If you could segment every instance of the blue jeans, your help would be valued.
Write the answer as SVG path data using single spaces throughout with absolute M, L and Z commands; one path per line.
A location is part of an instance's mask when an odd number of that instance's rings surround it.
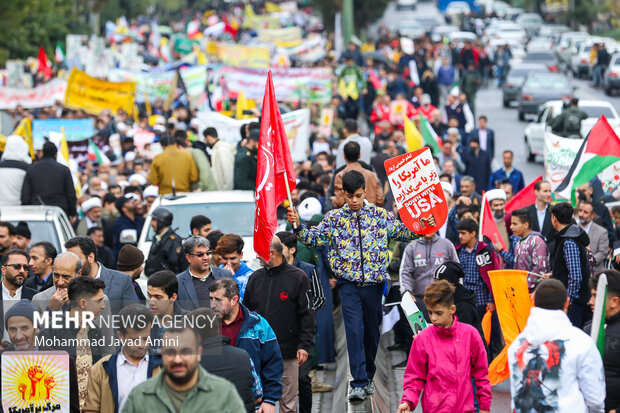
M 593 84 L 595 87 L 602 86 L 602 82 L 603 80 L 602 76 L 603 72 L 603 69 L 601 65 L 595 65 L 593 69 Z
M 352 378 L 351 387 L 364 387 L 373 379 L 376 369 L 375 362 L 380 336 L 380 326 L 382 318 L 382 298 L 383 284 L 379 283 L 369 286 L 359 286 L 355 283 L 343 280 L 339 280 L 337 284 L 339 291 L 347 341 L 347 347 Z

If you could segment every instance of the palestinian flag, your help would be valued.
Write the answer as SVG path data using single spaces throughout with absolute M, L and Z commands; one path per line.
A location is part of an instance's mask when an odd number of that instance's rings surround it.
M 608 281 L 605 273 L 601 273 L 598 280 L 596 292 L 596 297 L 593 315 L 591 333 L 591 338 L 594 340 L 602 358 L 604 354 L 605 340 L 605 306 L 607 295 L 607 289 Z
M 571 199 L 573 206 L 576 206 L 575 189 L 589 181 L 606 168 L 616 162 L 620 160 L 620 140 L 604 116 L 602 115 L 584 140 L 571 167 L 562 183 L 557 187 L 556 191 L 565 199 Z
M 110 162 L 109 158 L 103 153 L 99 147 L 91 140 L 88 144 L 88 157 L 89 161 L 93 161 L 100 165 L 103 164 L 109 164 Z
M 441 151 L 442 142 L 441 138 L 436 134 L 429 121 L 421 113 L 419 116 L 420 130 L 422 135 L 424 144 L 428 146 L 432 149 L 433 154 L 437 154 Z
M 59 63 L 64 61 L 65 59 L 65 52 L 60 42 L 58 42 L 55 49 L 55 59 L 56 63 Z

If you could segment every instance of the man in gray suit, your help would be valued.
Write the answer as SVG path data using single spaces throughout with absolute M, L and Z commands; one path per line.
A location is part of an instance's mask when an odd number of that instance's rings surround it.
M 590 239 L 589 249 L 593 255 L 595 263 L 595 272 L 603 271 L 605 260 L 609 253 L 609 240 L 607 230 L 603 227 L 593 222 L 595 215 L 593 202 L 588 201 L 581 201 L 579 206 L 578 215 L 580 227 L 587 233 Z
M 83 270 L 82 263 L 76 254 L 67 251 L 56 256 L 54 260 L 53 282 L 53 286 L 35 295 L 32 299 L 32 303 L 38 312 L 42 314 L 46 311 L 68 311 L 71 305 L 68 296 L 68 287 L 71 280 L 82 275 Z M 109 320 L 111 315 L 110 304 L 108 297 L 104 295 L 104 301 L 105 307 L 94 321 L 101 331 L 102 336 L 105 337 L 106 343 L 111 343 L 114 336 L 114 332 L 111 323 L 102 324 L 102 319 L 104 318 Z M 105 354 L 114 354 L 115 350 L 112 346 L 108 346 L 104 350 Z
M 179 286 L 178 296 L 177 300 L 180 306 L 189 311 L 202 307 L 210 308 L 209 287 L 216 279 L 223 278 L 232 278 L 232 274 L 228 271 L 211 265 L 211 256 L 210 243 L 206 238 L 198 236 L 199 237 L 190 237 L 183 242 L 183 247 L 186 258 L 189 264 L 189 268 L 177 275 Z
M 65 244 L 65 248 L 78 256 L 82 263 L 82 274 L 94 278 L 101 278 L 105 283 L 104 294 L 109 298 L 111 306 L 112 314 L 116 314 L 127 305 L 139 303 L 138 298 L 134 289 L 131 277 L 124 273 L 106 268 L 96 260 L 96 253 L 97 249 L 93 240 L 86 236 L 78 236 L 68 240 Z

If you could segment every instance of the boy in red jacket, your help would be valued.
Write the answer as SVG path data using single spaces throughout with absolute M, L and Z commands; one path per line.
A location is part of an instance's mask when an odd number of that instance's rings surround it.
M 424 299 L 432 325 L 421 331 L 414 339 L 404 377 L 403 384 L 404 393 L 396 413 L 408 413 L 415 409 L 422 391 L 422 412 L 443 413 L 469 413 L 475 411 L 473 394 L 472 379 L 476 387 L 476 395 L 480 408 L 480 413 L 489 413 L 491 405 L 491 386 L 488 377 L 487 355 L 481 338 L 477 330 L 468 324 L 460 323 L 455 315 L 454 294 L 455 288 L 443 279 L 430 284 L 426 289 Z

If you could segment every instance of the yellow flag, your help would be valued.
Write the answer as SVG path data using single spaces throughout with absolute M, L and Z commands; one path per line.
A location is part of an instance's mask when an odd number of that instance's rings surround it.
M 11 135 L 17 135 L 22 137 L 29 146 L 29 152 L 32 159 L 34 159 L 33 139 L 32 132 L 32 123 L 31 119 L 26 117 L 22 119 Z
M 69 161 L 70 155 L 68 145 L 66 138 L 65 131 L 64 127 L 61 127 L 61 131 L 62 137 L 60 151 L 63 157 L 66 161 L 67 165 L 69 165 Z
M 241 91 L 238 96 L 236 104 L 236 108 L 235 117 L 237 119 L 249 119 L 255 116 L 249 115 L 244 115 L 242 111 L 247 110 L 257 107 L 252 99 L 246 99 L 243 91 Z
M 193 47 L 194 52 L 196 53 L 197 59 L 197 63 L 200 65 L 206 65 L 207 63 L 207 58 L 204 52 L 201 51 L 200 47 L 196 44 L 194 44 Z
M 404 131 L 408 149 L 409 152 L 415 150 L 419 149 L 423 147 L 423 138 L 421 134 L 412 121 L 406 116 L 404 116 Z
M 344 99 L 346 99 L 348 95 L 347 91 L 347 87 L 345 82 L 344 79 L 341 79 L 338 84 L 338 94 Z
M 277 5 L 271 2 L 267 1 L 265 4 L 265 8 L 267 13 L 275 13 L 280 11 L 280 7 Z
M 144 95 L 146 112 L 149 117 L 152 115 L 152 108 L 150 103 L 149 101 L 148 94 L 145 90 Z
M 350 82 L 347 86 L 347 92 L 349 97 L 351 97 L 351 99 L 356 100 L 359 98 L 359 93 L 358 88 L 356 82 Z
M 132 113 L 134 122 L 137 126 L 139 123 L 139 109 L 137 104 L 134 104 L 133 110 Z
M 0 151 L 3 152 L 4 152 L 6 143 L 6 136 L 0 134 Z

